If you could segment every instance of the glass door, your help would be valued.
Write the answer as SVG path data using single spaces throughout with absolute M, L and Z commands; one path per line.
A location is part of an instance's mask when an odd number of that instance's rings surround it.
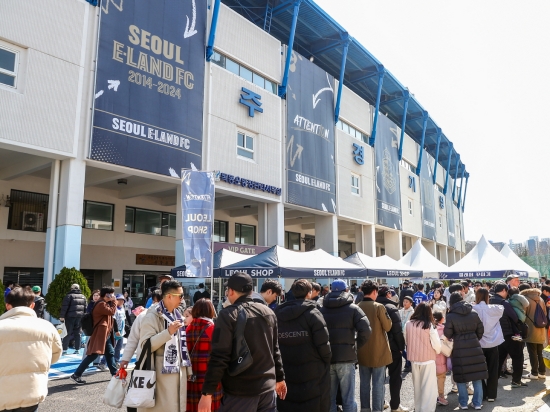
M 127 290 L 134 304 L 134 307 L 141 306 L 145 306 L 146 301 L 148 293 L 146 290 L 145 275 L 141 274 L 123 274 L 123 288 Z

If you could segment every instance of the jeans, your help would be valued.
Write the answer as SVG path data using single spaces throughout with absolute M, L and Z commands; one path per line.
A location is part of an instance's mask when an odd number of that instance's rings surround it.
M 482 383 L 484 398 L 492 399 L 496 399 L 497 395 L 499 374 L 499 356 L 498 345 L 497 347 L 487 348 L 482 349 L 485 356 L 488 370 L 488 379 L 482 381 Z
M 117 370 L 115 366 L 114 357 L 114 349 L 109 336 L 107 338 L 105 345 L 104 355 L 106 359 L 108 368 L 113 376 L 116 374 Z M 86 356 L 81 363 L 74 373 L 74 376 L 81 377 L 84 372 L 88 367 L 99 355 L 97 354 L 92 354 Z
M 390 404 L 390 408 L 394 410 L 398 409 L 400 404 L 400 392 L 402 384 L 402 380 L 401 376 L 402 370 L 402 362 L 401 353 L 398 351 L 392 351 L 392 363 L 387 366 L 389 378 Z
M 371 408 L 371 379 L 372 381 L 372 412 L 381 412 L 384 410 L 385 388 L 386 366 L 374 368 L 359 365 L 360 385 L 360 393 L 361 411 Z
M 357 412 L 357 405 L 355 401 L 355 367 L 354 363 L 337 363 L 330 365 L 330 378 L 331 382 L 330 395 L 331 401 L 330 412 L 337 412 L 336 399 L 339 386 L 340 388 L 343 405 L 343 412 Z
M 537 374 L 546 375 L 546 370 L 544 362 L 542 355 L 543 348 L 543 344 L 530 343 L 526 343 L 527 348 L 530 360 L 531 368 L 531 374 L 535 375 Z
M 114 350 L 114 359 L 117 364 L 120 360 L 121 354 L 121 350 L 123 346 L 123 338 L 117 340 L 116 343 Z
M 482 383 L 481 379 L 480 380 L 472 381 L 472 385 L 474 390 L 474 394 L 472 400 L 474 407 L 477 407 L 482 405 L 483 394 Z M 468 406 L 468 392 L 467 388 L 468 384 L 466 383 L 457 383 L 458 390 L 459 394 L 458 393 L 459 406 Z
M 62 345 L 63 351 L 67 351 L 70 340 L 74 338 L 75 346 L 76 351 L 80 350 L 81 342 L 81 317 L 70 317 L 66 318 L 64 322 L 67 330 L 67 335 L 63 339 Z

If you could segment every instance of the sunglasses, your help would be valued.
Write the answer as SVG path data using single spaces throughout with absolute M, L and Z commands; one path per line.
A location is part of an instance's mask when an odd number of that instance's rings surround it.
M 184 295 L 184 293 L 178 294 L 180 293 L 167 293 L 167 295 L 177 296 L 181 299 L 179 300 L 183 299 Z

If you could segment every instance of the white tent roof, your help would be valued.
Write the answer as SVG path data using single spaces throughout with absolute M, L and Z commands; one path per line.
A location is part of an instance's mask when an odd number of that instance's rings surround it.
M 482 236 L 474 248 L 463 258 L 448 269 L 445 273 L 441 273 L 442 278 L 478 277 L 497 278 L 507 277 L 513 271 L 519 272 L 519 269 L 514 268 L 510 262 L 505 256 L 501 254 Z M 525 276 L 528 274 L 524 272 L 519 274 Z
M 374 258 L 359 252 L 357 252 L 343 260 L 360 264 L 367 268 L 370 276 L 387 277 L 408 277 L 413 276 L 418 277 L 422 276 L 422 270 L 410 266 L 395 260 L 386 255 Z
M 540 273 L 529 265 L 515 254 L 509 246 L 505 245 L 502 249 L 500 253 L 507 258 L 511 265 L 514 269 L 523 271 L 527 271 L 530 278 L 540 278 Z
M 399 262 L 407 265 L 415 269 L 423 270 L 423 278 L 439 278 L 439 272 L 450 270 L 447 265 L 446 265 L 431 254 L 422 244 L 420 239 L 418 239 L 413 246 Z

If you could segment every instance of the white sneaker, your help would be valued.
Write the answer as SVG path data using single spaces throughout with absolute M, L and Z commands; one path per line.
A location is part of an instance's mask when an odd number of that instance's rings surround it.
M 538 374 L 538 378 L 542 380 L 545 380 L 546 379 L 546 375 L 544 374 Z
M 400 406 L 396 409 L 392 409 L 391 412 L 409 412 L 409 409 L 401 405 L 398 405 Z
M 451 392 L 456 393 L 458 393 L 458 389 L 456 384 L 454 384 L 451 389 Z
M 522 379 L 538 379 L 538 376 L 537 375 L 533 375 L 530 373 L 526 373 L 528 374 L 522 375 Z

